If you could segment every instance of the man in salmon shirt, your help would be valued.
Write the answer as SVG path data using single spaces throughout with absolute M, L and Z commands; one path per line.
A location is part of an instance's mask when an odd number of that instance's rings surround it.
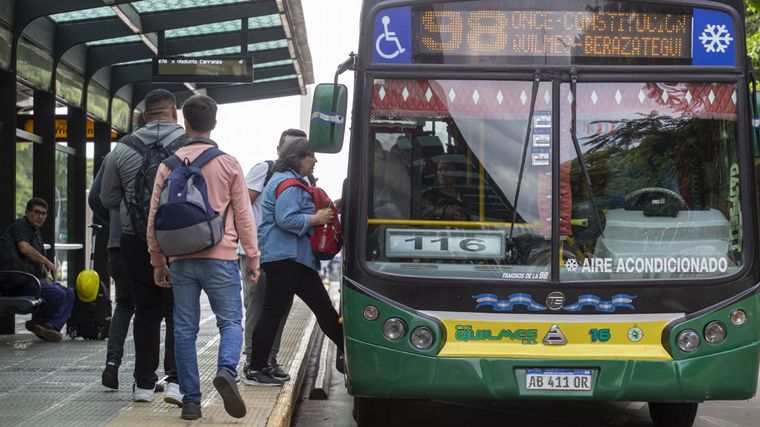
M 246 412 L 245 403 L 239 393 L 235 379 L 243 340 L 241 286 L 236 247 L 239 238 L 247 257 L 246 274 L 254 283 L 259 277 L 259 251 L 257 245 L 256 227 L 243 171 L 237 160 L 229 155 L 223 154 L 214 158 L 200 168 L 207 185 L 209 205 L 217 212 L 227 211 L 223 237 L 211 248 L 188 255 L 172 257 L 169 267 L 156 239 L 154 223 L 163 184 L 170 172 L 169 167 L 163 162 L 157 170 L 148 223 L 148 246 L 154 271 L 154 279 L 157 286 L 172 289 L 174 297 L 174 324 L 175 354 L 180 386 L 184 397 L 181 418 L 191 420 L 201 418 L 201 393 L 196 348 L 196 342 L 200 318 L 200 290 L 206 293 L 217 320 L 220 336 L 217 375 L 212 382 L 223 399 L 226 411 L 233 417 L 242 418 Z M 207 149 L 217 145 L 209 137 L 216 124 L 217 105 L 212 98 L 202 95 L 194 95 L 185 102 L 182 109 L 188 142 L 174 154 L 181 159 L 191 162 Z

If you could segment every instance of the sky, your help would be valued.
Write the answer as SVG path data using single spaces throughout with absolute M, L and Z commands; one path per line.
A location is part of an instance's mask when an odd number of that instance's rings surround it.
M 218 142 L 220 148 L 238 159 L 245 173 L 258 162 L 276 158 L 276 148 L 281 132 L 288 128 L 302 128 L 301 123 L 309 123 L 301 118 L 302 101 L 310 103 L 310 97 L 290 96 L 264 100 L 220 105 L 217 117 L 217 127 L 212 133 L 212 139 Z M 360 0 L 301 0 L 307 31 L 308 42 L 313 63 L 315 84 L 332 82 L 338 65 L 347 58 L 349 53 L 358 51 Z M 336 154 L 316 153 L 317 161 L 314 174 L 318 179 L 317 185 L 323 188 L 334 199 L 339 198 L 343 182 L 347 171 L 348 135 L 349 121 L 342 151 Z M 339 82 L 349 87 L 349 109 L 351 105 L 354 72 L 348 71 L 339 77 Z

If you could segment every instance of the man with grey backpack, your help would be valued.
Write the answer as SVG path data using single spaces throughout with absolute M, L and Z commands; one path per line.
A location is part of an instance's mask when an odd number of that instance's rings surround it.
M 238 266 L 236 249 L 238 238 L 247 256 L 246 274 L 251 281 L 257 281 L 259 274 L 259 252 L 257 246 L 256 227 L 242 169 L 235 158 L 220 151 L 209 136 L 216 125 L 217 106 L 212 98 L 202 95 L 189 97 L 182 108 L 189 143 L 163 162 L 157 171 L 150 207 L 147 238 L 155 284 L 160 288 L 171 289 L 174 295 L 174 326 L 176 356 L 180 387 L 184 395 L 181 418 L 188 420 L 201 418 L 201 391 L 196 349 L 196 342 L 200 319 L 200 291 L 205 292 L 216 317 L 220 335 L 217 371 L 212 383 L 223 400 L 225 409 L 232 417 L 241 418 L 246 415 L 246 407 L 235 381 L 243 339 L 240 271 Z
M 120 243 L 120 252 L 124 269 L 132 289 L 135 307 L 133 326 L 135 354 L 133 400 L 137 402 L 149 402 L 153 400 L 158 378 L 156 371 L 159 365 L 161 337 L 161 321 L 165 319 L 166 329 L 164 360 L 164 372 L 168 378 L 163 398 L 168 403 L 181 405 L 182 397 L 177 377 L 173 336 L 173 296 L 171 291 L 155 287 L 153 283 L 153 273 L 147 249 L 146 228 L 154 177 L 159 164 L 186 141 L 185 131 L 177 122 L 176 100 L 172 93 L 164 89 L 154 89 L 145 96 L 143 115 L 145 126 L 122 138 L 110 154 L 110 159 L 104 167 L 100 194 L 101 202 L 106 208 L 118 210 L 122 231 Z

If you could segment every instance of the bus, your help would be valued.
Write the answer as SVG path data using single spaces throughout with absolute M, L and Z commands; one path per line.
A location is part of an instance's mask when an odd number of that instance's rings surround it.
M 358 53 L 339 66 L 333 83 L 316 86 L 314 93 L 309 140 L 317 153 L 342 150 L 347 114 L 347 89 L 337 81 L 343 71 L 354 70 L 348 173 L 343 190 L 343 251 L 340 304 L 344 322 L 346 386 L 355 399 L 354 415 L 359 425 L 392 425 L 393 407 L 402 399 L 489 400 L 550 399 L 647 402 L 654 426 L 692 426 L 700 401 L 750 399 L 756 392 L 759 359 L 757 214 L 751 92 L 754 80 L 745 45 L 743 2 L 736 0 L 565 0 L 491 0 L 445 1 L 364 0 Z

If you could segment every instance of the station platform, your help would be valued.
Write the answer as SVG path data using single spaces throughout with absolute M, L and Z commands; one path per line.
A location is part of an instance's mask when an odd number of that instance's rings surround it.
M 312 333 L 317 326 L 313 315 L 302 301 L 296 297 L 284 331 L 278 361 L 293 378 L 281 387 L 264 387 L 248 386 L 239 381 L 239 388 L 247 406 L 247 415 L 239 420 L 225 413 L 222 400 L 213 387 L 212 380 L 215 375 L 219 337 L 214 316 L 204 294 L 202 294 L 201 324 L 197 345 L 202 394 L 202 418 L 195 421 L 181 420 L 179 407 L 164 402 L 162 394 L 157 393 L 152 403 L 137 403 L 132 401 L 134 350 L 131 328 L 125 344 L 125 354 L 119 373 L 120 388 L 116 391 L 101 386 L 101 373 L 106 359 L 106 341 L 71 340 L 67 336 L 59 343 L 44 342 L 24 328 L 24 323 L 30 316 L 16 316 L 16 335 L 0 335 L 0 425 L 15 426 L 128 426 L 197 426 L 232 425 L 278 427 L 289 426 L 305 371 Z M 157 373 L 161 378 L 163 365 Z M 238 370 L 242 371 L 243 356 Z

